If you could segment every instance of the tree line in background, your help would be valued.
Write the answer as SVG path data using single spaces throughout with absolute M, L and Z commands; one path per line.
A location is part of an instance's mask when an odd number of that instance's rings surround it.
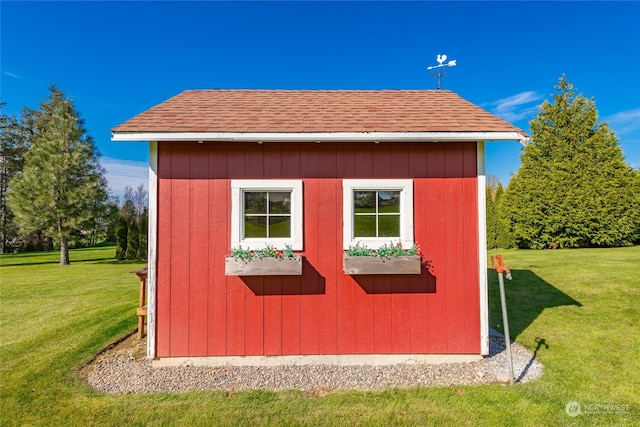
M 494 178 L 488 179 L 486 193 L 487 217 L 487 241 L 489 249 L 514 247 L 536 249 L 628 246 L 640 243 L 640 170 L 631 168 L 625 161 L 616 136 L 606 123 L 599 122 L 595 102 L 576 92 L 564 76 L 560 80 L 552 102 L 544 101 L 537 115 L 531 122 L 531 142 L 524 147 L 521 157 L 522 165 L 511 178 L 506 189 Z
M 487 220 L 487 241 L 489 249 L 518 247 L 530 249 L 627 246 L 640 243 L 640 170 L 634 169 L 626 163 L 616 137 L 606 123 L 599 123 L 594 101 L 576 93 L 571 83 L 562 76 L 552 102 L 544 101 L 537 115 L 530 123 L 532 137 L 521 153 L 522 164 L 505 189 L 495 177 L 488 178 L 486 194 Z M 135 190 L 126 186 L 123 200 L 110 196 L 94 143 L 72 103 L 57 87 L 51 86 L 49 95 L 37 110 L 24 108 L 20 118 L 0 114 L 0 253 L 60 248 L 60 265 L 69 264 L 68 248 L 86 246 L 105 241 L 116 243 L 116 259 L 147 259 L 148 195 L 142 184 Z
M 98 161 L 98 153 L 92 138 L 87 133 L 83 123 L 71 100 L 55 86 L 51 86 L 47 97 L 37 110 L 24 107 L 19 118 L 1 113 L 0 118 L 0 253 L 60 249 L 60 265 L 69 265 L 69 248 L 92 245 L 104 241 L 115 242 L 118 219 L 126 209 L 134 212 L 138 227 L 146 218 L 147 194 L 142 183 L 135 192 L 129 187 L 125 188 L 125 200 L 121 203 L 118 197 L 110 196 L 103 170 Z M 146 239 L 144 251 L 137 250 L 141 243 L 134 244 L 137 258 L 146 258 Z
M 148 195 L 141 183 L 134 194 L 130 187 L 125 187 L 125 193 L 124 197 L 125 201 L 120 210 L 115 228 L 116 258 L 122 260 L 147 260 L 148 210 Z

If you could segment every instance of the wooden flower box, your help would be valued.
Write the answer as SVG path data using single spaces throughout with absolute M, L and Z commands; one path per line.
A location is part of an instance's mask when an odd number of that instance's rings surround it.
M 277 258 L 242 258 L 226 257 L 225 262 L 225 276 L 245 276 L 302 275 L 302 255 L 296 255 L 291 258 L 287 257 Z
M 413 256 L 382 257 L 374 256 L 349 256 L 345 254 L 343 260 L 343 265 L 345 273 L 351 275 L 388 274 L 421 274 L 421 257 L 417 255 Z

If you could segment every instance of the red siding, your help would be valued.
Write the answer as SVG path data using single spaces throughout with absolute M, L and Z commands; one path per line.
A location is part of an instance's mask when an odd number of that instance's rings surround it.
M 208 199 L 199 200 L 199 205 L 208 207 L 208 227 L 200 231 L 207 235 L 209 244 L 208 257 L 209 274 L 204 281 L 207 285 L 208 293 L 207 310 L 207 354 L 226 354 L 227 348 L 227 334 L 228 310 L 227 306 L 228 296 L 228 284 L 215 278 L 224 276 L 224 260 L 212 254 L 218 254 L 227 250 L 230 237 L 229 219 L 226 213 L 230 188 L 220 189 L 215 185 L 216 181 L 227 177 L 227 150 L 225 145 L 210 145 L 208 153 L 209 174 L 208 185 Z M 200 153 L 204 157 L 206 153 Z
M 480 334 L 476 143 L 427 144 L 423 143 L 374 144 L 370 143 L 204 143 L 160 143 L 158 157 L 159 196 L 158 229 L 157 356 L 324 354 L 409 353 L 480 353 Z M 430 266 L 419 276 L 348 276 L 342 272 L 342 178 L 412 178 L 414 182 L 414 236 Z M 242 277 L 224 276 L 224 259 L 230 248 L 230 179 L 303 179 L 304 202 L 304 258 L 302 277 Z
M 433 284 L 433 278 L 428 271 L 425 276 L 416 277 L 412 276 L 409 280 L 409 291 L 414 291 L 409 302 L 412 321 L 409 326 L 409 332 L 411 338 L 409 352 L 414 353 L 427 353 L 431 349 L 429 332 L 432 326 L 429 321 L 434 303 L 432 294 L 418 292 L 425 289 L 435 291 L 435 287 L 430 288 Z M 415 153 L 409 157 L 408 175 L 421 178 L 414 179 L 414 230 L 419 230 L 423 240 L 417 242 L 427 259 L 433 262 L 433 258 L 428 250 L 427 246 L 433 232 L 429 227 L 430 220 L 432 228 L 434 218 L 431 211 L 427 209 L 430 199 L 426 196 L 429 189 L 428 180 L 424 178 L 428 170 L 427 152 Z M 415 195 L 422 195 L 416 198 Z
M 208 229 L 209 219 L 209 203 L 201 203 L 208 200 L 208 155 L 194 155 L 197 153 L 191 153 L 190 164 L 190 195 L 189 206 L 195 206 L 204 205 L 197 209 L 193 209 L 189 226 L 189 277 L 200 278 L 209 278 L 208 264 L 209 256 L 209 234 L 202 231 Z M 195 280 L 190 282 L 189 297 L 189 323 L 190 327 L 189 340 L 189 355 L 202 356 L 207 355 L 208 340 L 199 338 L 208 335 L 207 313 L 209 288 L 206 280 Z
M 171 209 L 172 222 L 169 234 L 170 248 L 170 279 L 171 287 L 169 304 L 171 312 L 170 335 L 171 339 L 170 356 L 184 356 L 189 355 L 188 340 L 189 336 L 193 331 L 189 322 L 191 279 L 189 274 L 190 256 L 189 228 L 191 221 L 180 220 L 184 218 L 191 218 L 190 189 L 190 149 L 186 146 L 175 145 L 173 150 L 171 170 L 173 178 L 172 182 L 171 205 L 167 208 Z M 193 283 L 197 282 L 200 278 L 193 277 Z

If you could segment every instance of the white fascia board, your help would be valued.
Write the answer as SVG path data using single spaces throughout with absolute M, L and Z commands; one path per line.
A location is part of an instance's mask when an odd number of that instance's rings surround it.
M 271 133 L 201 132 L 114 132 L 111 141 L 173 141 L 177 142 L 186 141 L 212 141 L 265 142 L 303 142 L 307 141 L 316 142 L 350 141 L 359 142 L 374 141 L 381 142 L 385 141 L 446 142 L 477 141 L 517 141 L 526 146 L 528 138 L 516 132 L 325 132 L 293 133 Z

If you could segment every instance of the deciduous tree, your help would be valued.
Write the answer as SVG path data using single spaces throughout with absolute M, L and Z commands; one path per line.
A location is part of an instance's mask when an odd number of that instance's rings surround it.
M 124 217 L 127 223 L 129 223 L 137 219 L 137 214 L 134 203 L 131 199 L 125 199 L 124 203 L 120 209 L 120 215 Z
M 132 200 L 136 210 L 137 214 L 138 221 L 140 222 L 142 217 L 144 213 L 148 207 L 148 192 L 145 190 L 143 182 L 136 189 L 133 195 Z

